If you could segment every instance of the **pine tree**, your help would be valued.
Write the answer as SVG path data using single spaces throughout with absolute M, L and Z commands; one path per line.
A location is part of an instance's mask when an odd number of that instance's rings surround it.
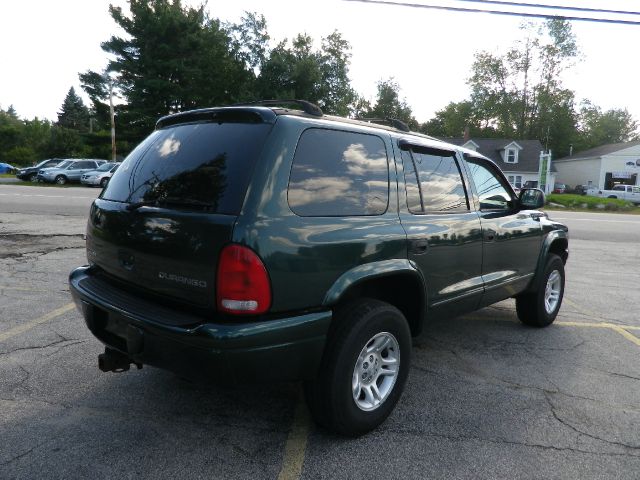
M 58 113 L 58 120 L 57 125 L 61 127 L 68 128 L 80 132 L 84 132 L 88 131 L 90 114 L 89 109 L 85 106 L 83 101 L 76 93 L 73 87 L 71 87 L 65 98 L 60 110 Z

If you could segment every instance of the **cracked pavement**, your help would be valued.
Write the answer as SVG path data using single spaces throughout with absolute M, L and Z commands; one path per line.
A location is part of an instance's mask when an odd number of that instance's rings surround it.
M 517 321 L 513 301 L 506 301 L 464 317 L 428 323 L 422 335 L 415 339 L 411 371 L 404 395 L 389 419 L 379 429 L 359 439 L 342 439 L 311 426 L 300 478 L 317 479 L 433 479 L 637 479 L 640 471 L 640 347 L 611 329 L 568 326 L 602 322 L 639 328 L 640 294 L 621 286 L 639 283 L 637 244 L 631 242 L 572 238 L 566 296 L 557 325 L 544 329 L 526 328 Z M 72 310 L 0 342 L 0 479 L 65 478 L 177 478 L 272 479 L 278 476 L 300 391 L 296 384 L 224 386 L 195 384 L 150 367 L 119 374 L 104 374 L 97 369 L 97 355 L 103 351 L 99 342 L 90 335 L 77 311 Z M 45 215 L 0 210 L 0 334 L 31 321 L 71 302 L 66 280 L 70 269 L 86 262 L 82 239 L 86 220 L 81 214 Z

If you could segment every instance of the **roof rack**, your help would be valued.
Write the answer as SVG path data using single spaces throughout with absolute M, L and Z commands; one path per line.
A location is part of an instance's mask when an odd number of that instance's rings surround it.
M 251 102 L 246 102 L 230 105 L 231 106 L 248 106 L 252 105 L 261 106 L 280 106 L 290 104 L 292 104 L 300 106 L 304 112 L 311 115 L 320 117 L 324 115 L 322 109 L 314 103 L 305 100 L 289 99 L 274 99 L 272 100 L 262 100 Z
M 401 120 L 393 118 L 357 118 L 359 120 L 371 123 L 387 125 L 391 126 L 401 131 L 405 132 L 409 132 L 411 131 L 407 123 Z

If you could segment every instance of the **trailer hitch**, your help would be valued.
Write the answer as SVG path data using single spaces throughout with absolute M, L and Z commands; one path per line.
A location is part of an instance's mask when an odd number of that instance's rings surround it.
M 98 365 L 100 370 L 104 372 L 115 372 L 117 373 L 127 371 L 129 370 L 132 363 L 134 365 L 139 369 L 143 368 L 141 363 L 135 361 L 125 354 L 109 348 L 105 348 L 105 353 L 98 355 Z

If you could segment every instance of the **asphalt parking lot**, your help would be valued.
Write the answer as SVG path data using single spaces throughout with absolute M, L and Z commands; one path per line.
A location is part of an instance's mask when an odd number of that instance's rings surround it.
M 345 439 L 328 434 L 310 422 L 297 384 L 222 386 L 192 384 L 169 373 L 146 367 L 119 374 L 99 372 L 96 362 L 102 345 L 90 335 L 71 302 L 67 286 L 68 271 L 85 262 L 83 235 L 87 208 L 98 189 L 28 187 L 0 185 L 0 479 L 116 478 L 325 479 L 459 479 L 498 478 L 521 479 L 640 479 L 640 249 L 640 216 L 551 212 L 551 216 L 569 224 L 571 237 L 565 300 L 555 325 L 545 329 L 526 328 L 518 322 L 513 301 L 507 301 L 475 313 L 448 321 L 429 323 L 414 344 L 412 367 L 405 393 L 391 417 L 379 429 L 359 439 Z

